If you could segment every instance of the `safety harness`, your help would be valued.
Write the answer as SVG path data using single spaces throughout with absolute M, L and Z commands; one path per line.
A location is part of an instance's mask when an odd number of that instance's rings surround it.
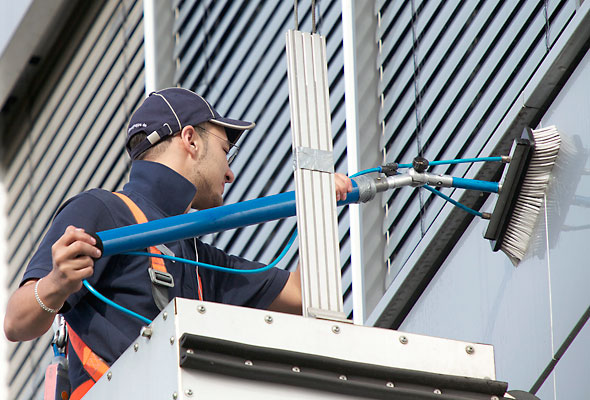
M 73 349 L 90 378 L 74 389 L 70 396 L 70 400 L 80 400 L 110 367 L 104 360 L 90 349 L 74 331 L 68 323 L 67 328 L 70 343 Z M 159 309 L 162 310 L 169 302 L 168 287 L 174 287 L 174 281 L 172 276 L 167 270 L 163 259 L 156 257 L 150 257 L 150 265 L 148 271 L 152 284 L 152 292 L 154 300 Z M 123 194 L 114 192 L 127 206 L 130 210 L 138 224 L 148 222 L 147 218 L 141 210 L 130 198 Z M 165 247 L 157 246 L 152 246 L 148 248 L 149 253 L 162 254 L 160 249 L 167 250 Z M 197 270 L 198 296 L 202 301 L 202 286 L 200 277 Z

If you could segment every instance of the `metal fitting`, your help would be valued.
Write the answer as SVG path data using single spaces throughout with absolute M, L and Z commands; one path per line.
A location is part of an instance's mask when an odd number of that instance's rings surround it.
M 145 337 L 149 339 L 152 336 L 153 332 L 152 328 L 148 326 L 143 326 L 141 330 L 141 336 Z
M 273 317 L 269 315 L 266 315 L 264 319 L 267 324 L 272 324 L 273 322 Z
M 200 305 L 197 307 L 197 311 L 202 314 L 204 314 L 206 312 L 206 308 L 202 305 Z
M 110 370 L 107 374 L 107 378 L 109 382 L 112 378 L 112 373 Z
M 169 340 L 171 345 L 173 345 L 175 340 L 174 336 L 171 336 Z
M 470 345 L 467 345 L 465 349 L 466 353 L 470 355 L 474 353 L 475 351 L 474 347 Z
M 436 394 L 440 394 L 438 395 L 442 394 L 442 391 L 439 389 L 434 389 L 433 393 Z
M 338 334 L 340 333 L 340 329 L 339 326 L 335 325 L 331 327 L 333 328 L 331 329 L 334 334 Z
M 399 339 L 400 343 L 404 345 L 408 343 L 408 338 L 405 336 L 400 336 Z
M 139 348 L 139 344 L 137 343 L 135 343 L 133 347 L 135 352 L 137 352 Z

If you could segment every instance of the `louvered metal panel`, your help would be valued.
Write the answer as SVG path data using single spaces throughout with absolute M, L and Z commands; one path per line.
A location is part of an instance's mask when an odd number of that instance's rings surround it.
M 10 292 L 16 290 L 26 265 L 50 223 L 57 208 L 68 198 L 91 187 L 102 187 L 113 191 L 122 186 L 129 169 L 129 161 L 124 149 L 125 129 L 129 115 L 144 96 L 142 2 L 129 0 L 121 1 L 106 1 L 94 17 L 84 24 L 76 38 L 62 38 L 72 42 L 71 59 L 60 61 L 65 67 L 49 73 L 49 78 L 40 90 L 44 95 L 32 101 L 28 109 L 29 119 L 13 137 L 22 137 L 21 141 L 15 141 L 5 154 L 5 183 L 7 190 L 9 272 L 7 285 Z M 49 346 L 52 333 L 48 333 L 37 340 L 10 345 L 8 350 L 10 366 L 9 383 L 9 398 L 20 399 L 42 398 L 44 371 L 52 356 Z
M 176 82 L 183 87 L 191 88 L 211 101 L 223 115 L 255 121 L 258 126 L 240 140 L 240 152 L 232 165 L 237 178 L 235 182 L 226 188 L 225 202 L 231 203 L 295 189 L 293 179 L 284 33 L 294 26 L 293 3 L 261 1 L 186 1 L 177 3 L 177 21 L 175 25 L 177 67 Z M 343 103 L 341 9 L 339 0 L 317 2 L 316 17 L 319 32 L 327 37 L 328 70 L 336 168 L 340 172 L 346 172 L 346 155 L 345 118 Z M 204 239 L 232 253 L 268 263 L 277 256 L 293 231 L 296 222 L 294 218 L 207 236 Z M 349 246 L 344 245 L 348 235 L 348 215 L 346 210 L 340 209 L 339 235 L 343 249 L 341 253 L 341 265 L 345 266 L 350 255 Z M 309 1 L 298 2 L 300 30 L 311 31 L 311 5 Z M 283 263 L 289 269 L 296 268 L 296 250 L 294 248 Z M 350 287 L 349 272 L 343 268 L 344 292 Z M 344 311 L 350 314 L 352 304 L 348 301 Z
M 418 153 L 431 160 L 479 156 L 483 146 L 543 59 L 575 11 L 575 1 L 468 2 L 456 1 L 443 2 L 410 0 L 405 2 L 377 1 L 376 10 L 380 24 L 376 35 L 381 51 L 377 61 L 382 77 L 379 87 L 382 104 L 379 118 L 385 129 L 382 145 L 388 162 L 410 162 Z M 414 189 L 402 189 L 385 196 L 383 203 L 387 215 L 382 229 L 387 241 L 384 260 L 390 269 L 388 279 L 394 279 L 444 205 L 441 199 Z M 436 167 L 435 172 L 464 176 L 469 168 L 468 164 L 454 167 Z M 453 189 L 444 189 L 445 194 L 452 195 Z

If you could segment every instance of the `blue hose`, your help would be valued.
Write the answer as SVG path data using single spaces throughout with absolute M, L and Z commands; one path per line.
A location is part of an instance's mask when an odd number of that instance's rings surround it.
M 118 304 L 107 298 L 94 289 L 87 281 L 88 280 L 83 280 L 83 284 L 89 291 L 91 293 L 95 296 L 100 300 L 107 304 L 131 316 L 140 320 L 148 325 L 153 322 L 147 318 L 140 315 Z
M 460 164 L 464 163 L 485 162 L 501 162 L 503 157 L 480 157 L 478 158 L 459 159 L 447 160 L 441 160 L 429 161 L 429 166 L 444 165 Z M 398 168 L 412 168 L 414 164 L 398 164 Z
M 423 188 L 433 193 L 454 205 L 473 215 L 477 216 L 482 217 L 482 213 L 472 209 L 464 205 L 445 195 L 441 192 L 428 185 L 424 185 Z

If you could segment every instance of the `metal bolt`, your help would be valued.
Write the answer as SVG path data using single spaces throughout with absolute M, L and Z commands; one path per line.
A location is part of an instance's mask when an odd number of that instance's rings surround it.
M 296 373 L 300 372 L 300 368 L 296 366 L 294 366 L 293 368 L 292 366 L 292 371 L 294 372 L 298 372 Z
M 341 380 L 345 380 L 346 382 L 347 378 L 345 375 L 340 375 L 339 378 Z
M 470 355 L 474 353 L 475 350 L 473 346 L 469 345 L 465 348 L 466 353 Z
M 187 389 L 185 392 L 186 395 L 188 396 L 192 396 L 193 394 L 193 393 L 192 389 Z
M 387 387 L 391 388 L 395 387 L 393 382 L 387 382 L 386 385 Z
M 332 331 L 333 333 L 338 334 L 340 333 L 340 329 L 339 326 L 335 325 L 333 326 L 332 327 Z
M 202 305 L 200 305 L 197 307 L 197 311 L 202 314 L 204 314 L 206 312 L 206 308 Z
M 406 336 L 400 336 L 399 339 L 400 343 L 405 345 L 406 344 L 408 343 L 408 340 Z
M 173 345 L 175 340 L 175 339 L 172 335 L 169 340 L 171 345 Z
M 153 332 L 151 327 L 147 327 L 143 326 L 141 330 L 141 336 L 149 338 L 151 338 Z
M 439 389 L 434 389 L 434 394 L 442 394 L 442 391 Z
M 194 354 L 194 350 L 192 349 L 187 349 L 186 352 L 188 354 Z
M 166 313 L 165 311 L 163 314 L 163 320 L 166 320 L 168 315 L 167 311 Z
M 273 322 L 273 317 L 269 315 L 266 315 L 264 319 L 267 324 L 272 324 Z
M 178 397 L 178 395 L 175 391 L 172 395 L 173 400 L 174 399 L 177 399 Z
M 110 381 L 112 378 L 112 373 L 110 370 L 107 374 L 107 379 Z
M 137 343 L 135 343 L 133 347 L 135 352 L 137 352 L 139 347 L 139 344 Z
M 250 366 L 254 365 L 253 364 L 253 362 L 249 360 L 246 360 L 245 363 L 245 365 Z

